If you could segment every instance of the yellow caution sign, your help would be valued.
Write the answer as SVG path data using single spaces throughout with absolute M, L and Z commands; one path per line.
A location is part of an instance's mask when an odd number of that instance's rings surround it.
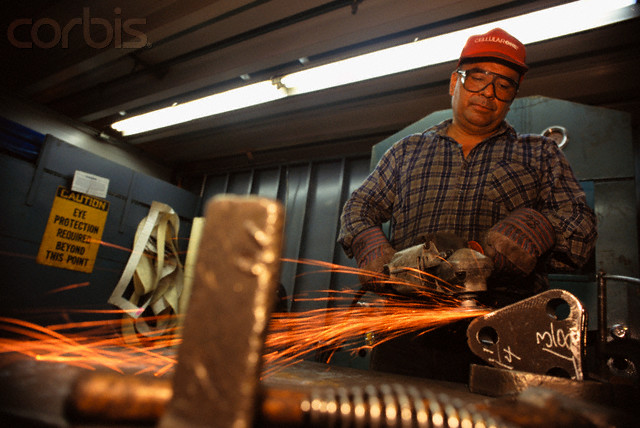
M 77 271 L 91 273 L 97 256 L 109 208 L 109 202 L 86 194 L 75 192 L 59 185 L 53 204 L 36 261 L 41 264 Z

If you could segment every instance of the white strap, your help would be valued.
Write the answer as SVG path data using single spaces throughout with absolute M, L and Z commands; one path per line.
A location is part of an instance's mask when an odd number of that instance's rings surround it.
M 139 224 L 135 236 L 133 250 L 119 281 L 108 301 L 125 311 L 125 317 L 133 318 L 132 322 L 123 324 L 123 334 L 130 339 L 134 325 L 140 334 L 153 334 L 153 330 L 162 330 L 178 322 L 174 317 L 160 318 L 153 329 L 140 317 L 149 306 L 155 315 L 170 315 L 179 313 L 179 299 L 183 289 L 183 267 L 180 261 L 178 249 L 175 241 L 179 231 L 179 218 L 172 208 L 165 204 L 154 201 L 147 216 Z M 128 299 L 123 297 L 133 282 L 133 292 Z

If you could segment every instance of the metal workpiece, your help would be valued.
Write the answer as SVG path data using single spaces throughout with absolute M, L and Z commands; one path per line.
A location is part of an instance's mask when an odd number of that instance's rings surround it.
M 183 328 L 183 340 L 178 352 L 178 360 L 173 380 L 173 396 L 159 426 L 164 428 L 193 427 L 222 427 L 245 428 L 252 426 L 261 369 L 261 358 L 268 321 L 275 299 L 278 282 L 283 228 L 283 209 L 277 201 L 254 197 L 223 196 L 214 198 L 207 206 L 205 224 L 196 267 L 193 289 Z
M 470 323 L 467 332 L 467 343 L 473 353 L 492 366 L 510 370 L 518 370 L 538 374 L 559 376 L 579 380 L 583 379 L 583 363 L 586 347 L 586 313 L 580 301 L 570 293 L 564 290 L 554 289 L 536 295 L 477 318 Z

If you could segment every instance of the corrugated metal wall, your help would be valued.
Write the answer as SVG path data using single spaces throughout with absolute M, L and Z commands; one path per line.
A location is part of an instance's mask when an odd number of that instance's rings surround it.
M 341 248 L 336 242 L 342 206 L 349 195 L 367 177 L 369 170 L 369 156 L 317 161 L 217 175 L 207 176 L 202 198 L 205 202 L 215 195 L 224 194 L 255 195 L 277 199 L 284 204 L 286 214 L 283 258 L 289 260 L 309 260 L 333 263 L 344 266 L 354 266 L 353 260 L 348 259 Z M 297 311 L 326 307 L 329 302 L 304 300 L 312 293 L 327 290 L 357 289 L 359 285 L 356 275 L 322 272 L 323 268 L 308 263 L 283 261 L 281 280 L 289 298 L 290 310 Z

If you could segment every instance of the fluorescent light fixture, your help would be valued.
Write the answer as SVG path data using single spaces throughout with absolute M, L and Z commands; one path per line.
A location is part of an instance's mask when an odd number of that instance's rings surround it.
M 110 126 L 125 135 L 132 135 L 197 119 L 272 101 L 286 96 L 285 92 L 277 90 L 270 80 L 257 83 L 208 96 L 188 102 L 171 106 L 115 122 Z
M 131 135 L 229 111 L 264 103 L 285 97 L 353 83 L 437 64 L 457 59 L 468 37 L 486 32 L 497 27 L 504 29 L 526 45 L 599 27 L 628 19 L 627 14 L 619 13 L 620 9 L 636 4 L 636 0 L 580 0 L 574 2 L 429 38 L 285 75 L 275 83 L 265 81 L 213 95 L 200 99 L 136 116 L 115 123 L 111 126 L 125 135 Z

